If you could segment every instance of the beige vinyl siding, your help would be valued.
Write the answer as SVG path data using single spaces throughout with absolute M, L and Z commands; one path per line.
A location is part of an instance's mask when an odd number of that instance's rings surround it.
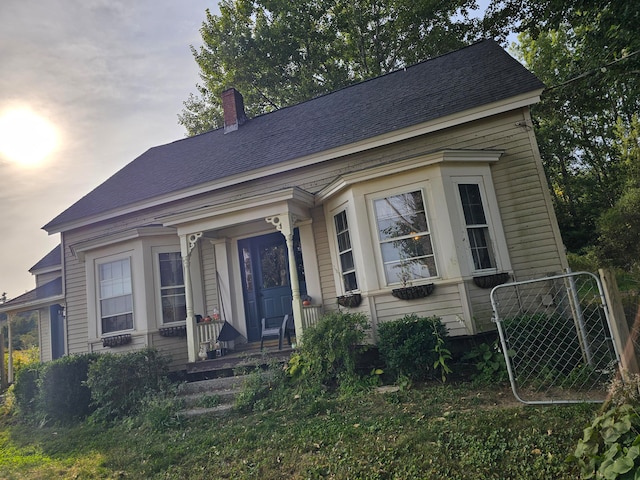
M 169 366 L 170 371 L 184 369 L 188 361 L 187 352 L 187 346 L 186 337 L 164 337 L 154 332 L 150 345 L 156 348 L 164 354 L 171 356 L 171 362 Z
M 376 296 L 377 324 L 398 319 L 410 314 L 415 314 L 426 317 L 435 316 L 440 317 L 451 335 L 469 334 L 461 321 L 464 317 L 462 302 L 457 284 L 440 284 L 435 286 L 434 292 L 423 300 L 402 301 L 387 293 Z
M 38 309 L 39 321 L 39 334 L 40 356 L 41 361 L 45 362 L 52 360 L 51 345 L 51 338 L 50 327 L 51 323 L 50 318 L 50 311 L 49 307 Z

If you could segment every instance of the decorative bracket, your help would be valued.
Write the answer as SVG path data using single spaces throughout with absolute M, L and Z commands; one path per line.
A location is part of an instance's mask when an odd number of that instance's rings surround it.
M 187 239 L 188 243 L 188 254 L 190 255 L 192 251 L 195 247 L 199 239 L 202 237 L 203 233 L 202 232 L 199 232 L 188 235 Z
M 296 226 L 298 220 L 296 216 L 290 213 L 286 213 L 288 214 L 283 214 L 264 218 L 266 222 L 270 223 L 276 227 L 276 229 L 285 235 L 291 235 L 295 226 Z

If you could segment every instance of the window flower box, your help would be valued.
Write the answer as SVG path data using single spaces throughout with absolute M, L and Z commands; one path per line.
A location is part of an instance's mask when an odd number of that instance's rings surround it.
M 409 300 L 423 298 L 429 296 L 434 290 L 434 283 L 420 285 L 414 286 L 410 286 L 394 289 L 392 291 L 392 295 L 397 298 L 404 300 Z
M 167 337 L 186 337 L 186 326 L 182 325 L 180 326 L 164 327 L 159 329 L 160 336 Z
M 115 347 L 131 343 L 132 339 L 131 334 L 123 334 L 107 337 L 102 337 L 103 347 Z
M 361 294 L 357 293 L 348 294 L 337 297 L 337 303 L 341 306 L 351 308 L 359 306 L 362 300 Z
M 478 276 L 473 278 L 475 285 L 481 288 L 486 289 L 494 288 L 496 286 L 507 282 L 510 276 L 507 272 L 503 272 L 490 275 Z

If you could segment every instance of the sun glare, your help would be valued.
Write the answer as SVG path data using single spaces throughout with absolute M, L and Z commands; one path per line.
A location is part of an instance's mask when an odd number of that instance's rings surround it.
M 55 127 L 47 120 L 30 109 L 22 107 L 8 109 L 0 113 L 0 155 L 5 156 L 8 160 L 24 166 L 32 166 L 37 165 L 56 149 L 58 145 L 58 134 Z

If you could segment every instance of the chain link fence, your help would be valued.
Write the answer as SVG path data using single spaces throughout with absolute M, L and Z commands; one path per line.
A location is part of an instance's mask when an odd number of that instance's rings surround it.
M 618 356 L 613 342 L 601 284 L 595 275 L 585 272 L 577 272 L 527 281 L 510 283 L 497 286 L 491 291 L 491 300 L 514 394 L 519 401 L 530 404 L 600 402 L 605 400 L 608 384 L 618 369 Z

